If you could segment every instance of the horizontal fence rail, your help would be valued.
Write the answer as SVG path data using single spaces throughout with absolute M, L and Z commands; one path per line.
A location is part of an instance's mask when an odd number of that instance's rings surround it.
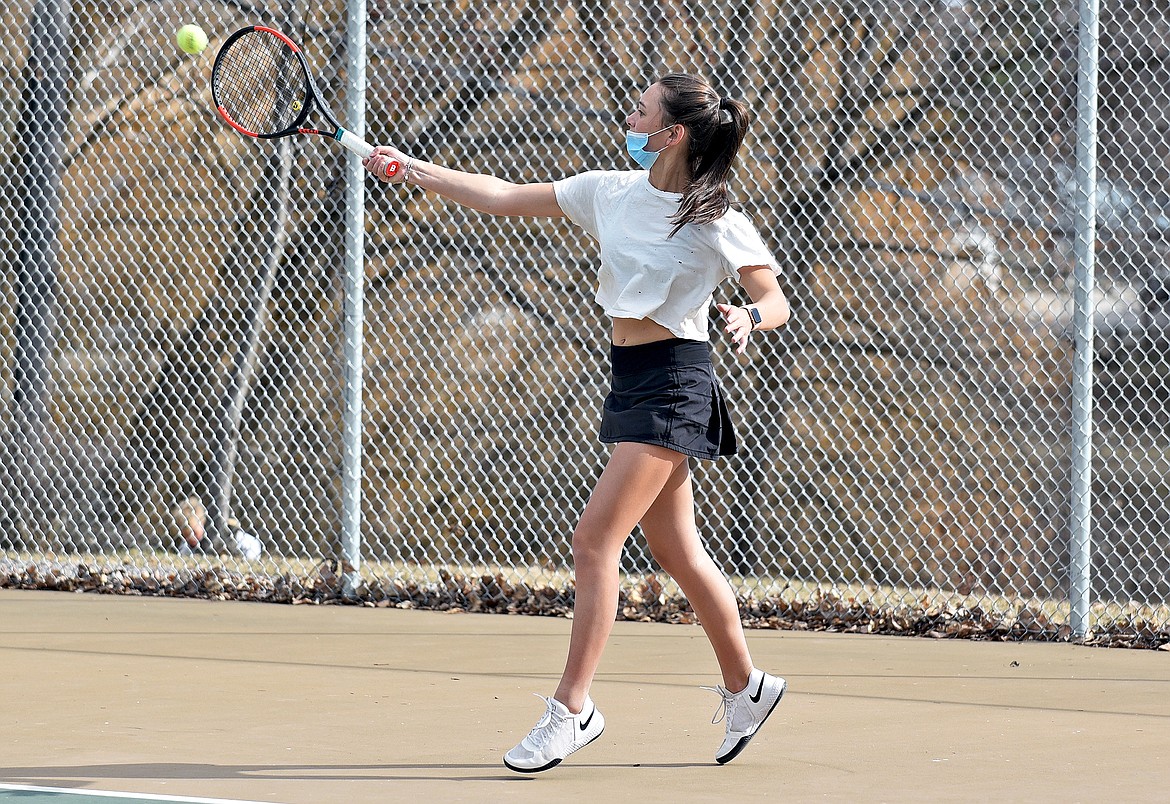
M 853 2 L 546 0 L 367 2 L 365 40 L 348 38 L 346 4 L 6 0 L 0 14 L 0 285 L 0 581 L 6 585 L 550 613 L 572 609 L 571 531 L 609 452 L 595 437 L 608 377 L 605 319 L 593 301 L 598 251 L 582 231 L 563 221 L 486 217 L 406 185 L 365 185 L 359 568 L 344 534 L 346 394 L 346 151 L 319 137 L 257 142 L 233 131 L 215 115 L 208 80 L 217 46 L 244 24 L 269 24 L 301 42 L 327 106 L 342 113 L 352 90 L 348 46 L 365 41 L 365 137 L 442 164 L 523 181 L 548 181 L 589 169 L 631 169 L 622 144 L 623 121 L 642 88 L 667 71 L 699 72 L 756 113 L 733 190 L 778 257 L 795 316 L 783 331 L 754 336 L 747 356 L 737 356 L 713 326 L 716 365 L 741 435 L 739 456 L 695 469 L 700 528 L 754 625 L 999 638 L 1031 637 L 1154 647 L 1170 640 L 1170 10 L 1164 2 L 1100 0 L 1093 185 L 1085 185 L 1078 78 L 1086 73 L 1077 0 Z M 1074 389 L 1092 389 L 1088 629 L 1074 633 L 1074 435 Z M 635 532 L 623 560 L 622 616 L 694 622 L 693 614 Z M 1078 233 L 1084 209 L 1095 209 L 1094 286 L 1087 299 L 1092 376 L 1076 375 Z M 181 23 L 201 24 L 211 43 L 200 55 L 180 51 L 173 37 Z M 729 282 L 716 299 L 744 300 Z

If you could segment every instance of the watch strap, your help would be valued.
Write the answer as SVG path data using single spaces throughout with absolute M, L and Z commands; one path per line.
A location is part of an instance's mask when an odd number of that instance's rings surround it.
M 752 323 L 751 329 L 755 330 L 762 321 L 762 318 L 758 308 L 754 306 L 746 306 L 744 308 L 747 312 Z

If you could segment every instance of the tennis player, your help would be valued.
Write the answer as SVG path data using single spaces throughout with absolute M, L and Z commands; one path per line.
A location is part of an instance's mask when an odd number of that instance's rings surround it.
M 515 184 L 492 176 L 457 171 L 415 159 L 390 146 L 379 146 L 362 165 L 382 181 L 406 181 L 462 205 L 493 215 L 567 217 L 599 242 L 601 258 L 596 299 L 612 319 L 611 352 L 612 388 L 604 403 L 599 439 L 616 445 L 572 535 L 576 596 L 568 655 L 561 681 L 533 730 L 503 758 L 506 766 L 518 772 L 544 772 L 601 735 L 605 720 L 588 693 L 617 613 L 620 551 L 635 526 L 640 524 L 653 556 L 687 596 L 716 654 L 724 685 L 710 688 L 723 697 L 714 722 L 725 718 L 725 737 L 714 757 L 722 765 L 739 754 L 775 708 L 787 688 L 784 680 L 753 667 L 735 595 L 698 535 L 689 458 L 713 459 L 736 452 L 736 435 L 710 358 L 709 317 L 715 287 L 727 277 L 737 280 L 753 302 L 746 306 L 716 304 L 725 334 L 742 354 L 753 332 L 781 327 L 790 317 L 789 305 L 777 281 L 778 265 L 747 216 L 730 208 L 728 181 L 749 124 L 749 109 L 741 102 L 721 97 L 702 77 L 671 73 L 647 88 L 627 118 L 626 149 L 641 171 L 591 171 L 550 183 Z M 394 159 L 403 167 L 389 180 L 385 170 Z

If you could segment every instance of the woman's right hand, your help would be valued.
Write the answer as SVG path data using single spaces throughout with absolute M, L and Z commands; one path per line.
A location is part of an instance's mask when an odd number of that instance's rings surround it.
M 369 157 L 361 161 L 363 168 L 380 181 L 388 183 L 400 183 L 406 180 L 409 166 L 412 159 L 392 146 L 381 145 L 376 147 Z M 400 166 L 395 175 L 387 175 L 387 170 L 396 161 Z

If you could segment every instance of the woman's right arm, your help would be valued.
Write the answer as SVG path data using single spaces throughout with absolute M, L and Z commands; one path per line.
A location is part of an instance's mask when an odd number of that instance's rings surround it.
M 404 181 L 418 186 L 464 206 L 493 215 L 535 217 L 562 217 L 563 213 L 558 203 L 551 183 L 515 184 L 490 175 L 469 173 L 410 158 L 391 146 L 378 146 L 370 156 L 362 162 L 364 168 L 383 182 L 396 183 Z M 403 167 L 396 176 L 388 179 L 385 174 L 387 163 L 397 160 Z

